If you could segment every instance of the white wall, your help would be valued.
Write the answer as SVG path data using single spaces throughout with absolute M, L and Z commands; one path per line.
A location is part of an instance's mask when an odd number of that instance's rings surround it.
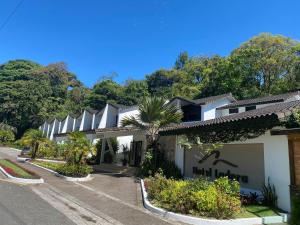
M 176 140 L 175 157 L 175 163 L 179 169 L 180 169 L 182 174 L 184 174 L 184 151 L 180 146 L 179 144 L 178 146 L 178 140 L 179 136 L 176 135 Z
M 121 109 L 119 110 L 118 119 L 118 127 L 121 127 L 121 122 L 123 118 L 130 116 L 135 116 L 139 113 L 138 108 L 137 106 L 136 106 L 125 109 Z M 130 144 L 133 140 L 133 136 L 131 135 L 132 136 L 127 136 L 117 137 L 117 139 L 120 151 L 123 147 L 123 145 L 128 147 L 129 148 L 130 148 Z
M 290 178 L 289 159 L 288 140 L 286 135 L 278 136 L 271 136 L 268 131 L 266 134 L 254 139 L 249 139 L 243 142 L 234 142 L 229 144 L 257 143 L 262 143 L 264 146 L 264 162 L 265 180 L 266 184 L 270 178 L 270 183 L 275 185 L 276 190 L 278 197 L 278 207 L 286 211 L 290 211 L 290 190 L 289 192 Z M 175 163 L 179 168 L 183 168 L 184 150 L 183 152 L 178 145 L 175 152 Z M 253 162 L 253 166 L 255 166 L 255 162 Z
M 117 119 L 118 109 L 117 109 L 111 105 L 107 103 L 104 109 L 103 114 L 100 120 L 98 128 L 113 127 L 115 127 L 117 124 Z
M 93 116 L 94 115 L 85 110 L 83 114 L 82 119 L 80 126 L 80 131 L 91 130 L 92 128 Z
M 54 134 L 57 134 L 59 129 L 59 122 L 56 118 L 51 124 L 51 128 L 49 138 L 51 140 L 53 140 Z
M 74 119 L 73 126 L 73 131 L 79 131 L 82 119 L 82 116 L 84 115 L 80 115 L 80 116 Z
M 287 136 L 283 135 L 277 136 L 271 136 L 268 131 L 266 134 L 255 139 L 249 139 L 243 143 L 263 143 L 264 145 L 265 174 L 266 180 L 265 182 L 267 183 L 269 177 L 270 179 L 270 183 L 275 185 L 276 190 L 278 197 L 278 206 L 284 210 L 290 211 L 290 194 L 289 190 L 290 180 L 289 154 L 288 144 L 288 140 Z
M 94 118 L 92 127 L 94 127 L 91 129 L 95 129 L 99 127 L 99 124 L 103 114 L 103 112 L 101 113 L 94 114 Z
M 201 120 L 207 120 L 216 118 L 217 113 L 216 112 L 216 108 L 221 107 L 225 105 L 227 105 L 231 102 L 226 98 L 224 98 L 205 105 L 201 106 Z
M 224 116 L 228 116 L 229 114 L 229 109 L 218 109 L 216 113 L 217 117 Z M 256 105 L 256 107 L 257 109 L 266 107 L 267 106 L 273 105 L 275 104 L 279 104 L 277 103 L 269 103 L 267 104 L 262 104 Z M 238 107 L 239 113 L 244 112 L 245 112 L 245 108 L 247 107 L 244 106 L 240 106 L 242 107 Z M 235 108 L 237 107 L 232 107 Z

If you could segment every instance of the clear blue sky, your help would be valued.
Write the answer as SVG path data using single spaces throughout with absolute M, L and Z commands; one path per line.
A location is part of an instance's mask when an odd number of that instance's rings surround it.
M 181 51 L 187 50 L 190 55 L 209 55 L 214 54 L 227 55 L 234 48 L 254 35 L 264 32 L 268 32 L 285 35 L 300 40 L 300 1 L 276 0 L 180 0 L 75 0 L 25 0 L 16 13 L 0 32 L 0 64 L 12 59 L 29 59 L 45 65 L 54 62 L 63 61 L 67 63 L 70 70 L 76 74 L 80 80 L 90 87 L 98 80 L 101 75 L 116 72 L 120 75 L 115 79 L 121 83 L 128 78 L 141 79 L 158 68 L 171 68 L 177 56 Z M 5 20 L 20 0 L 0 0 L 0 25 Z

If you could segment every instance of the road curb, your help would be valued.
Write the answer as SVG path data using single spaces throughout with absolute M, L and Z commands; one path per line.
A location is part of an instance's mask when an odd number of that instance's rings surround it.
M 186 223 L 196 225 L 247 225 L 260 224 L 264 224 L 266 218 L 268 218 L 269 217 L 261 218 L 253 218 L 233 219 L 227 220 L 207 219 L 184 215 L 176 213 L 170 212 L 152 205 L 148 199 L 148 195 L 145 188 L 143 179 L 141 179 L 140 184 L 141 182 L 141 187 L 144 206 L 144 207 L 152 212 L 160 215 L 163 217 L 172 219 Z M 284 219 L 280 216 L 279 215 L 277 219 L 281 219 L 281 223 Z
M 59 177 L 67 181 L 76 182 L 83 182 L 92 180 L 94 178 L 90 175 L 92 174 L 88 174 L 86 177 L 70 177 L 62 175 L 55 171 L 44 167 L 33 163 L 28 161 L 25 162 L 28 163 L 42 169 L 46 170 L 51 173 L 58 177 Z
M 44 183 L 44 180 L 42 178 L 38 179 L 28 179 L 15 177 L 13 176 L 8 173 L 0 166 L 0 170 L 5 176 L 14 181 L 19 183 L 26 184 L 37 184 Z

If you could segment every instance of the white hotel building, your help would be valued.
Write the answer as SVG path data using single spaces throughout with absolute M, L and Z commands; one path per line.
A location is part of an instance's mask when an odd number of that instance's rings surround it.
M 280 95 L 244 100 L 237 100 L 228 94 L 193 100 L 187 100 L 179 97 L 171 99 L 167 104 L 175 104 L 181 108 L 184 116 L 181 123 L 164 128 L 160 132 L 161 136 L 160 141 L 161 148 L 165 150 L 165 155 L 168 160 L 172 160 L 181 170 L 182 174 L 186 177 L 206 176 L 212 179 L 224 175 L 238 179 L 241 183 L 242 191 L 259 191 L 264 183 L 269 182 L 275 186 L 278 197 L 278 206 L 285 211 L 290 211 L 290 188 L 300 184 L 300 129 L 286 129 L 282 127 L 270 127 L 266 129 L 261 129 L 259 135 L 251 135 L 254 125 L 263 127 L 264 121 L 271 121 L 275 123 L 300 108 L 300 92 L 293 92 Z M 68 133 L 75 131 L 83 131 L 91 142 L 103 141 L 102 147 L 107 142 L 112 153 L 110 138 L 117 137 L 120 156 L 124 147 L 130 149 L 130 165 L 137 166 L 143 161 L 147 143 L 143 131 L 129 127 L 121 127 L 120 122 L 126 116 L 138 114 L 138 106 L 128 107 L 109 103 L 100 111 L 85 109 L 81 115 L 70 115 L 60 121 L 56 119 L 44 123 L 40 128 L 47 137 L 59 143 L 63 143 L 66 139 Z M 187 151 L 182 149 L 178 143 L 179 135 L 207 133 L 207 137 L 214 135 L 231 137 L 233 129 L 240 129 L 249 134 L 237 140 L 233 138 L 231 142 L 223 143 L 223 147 L 215 152 L 210 156 L 201 159 L 198 150 L 194 149 Z M 121 158 L 117 155 L 116 159 Z M 221 138 L 218 143 L 222 142 Z

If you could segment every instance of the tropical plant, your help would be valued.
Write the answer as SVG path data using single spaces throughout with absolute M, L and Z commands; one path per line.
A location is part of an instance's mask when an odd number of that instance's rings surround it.
M 202 156 L 198 157 L 197 155 L 197 158 L 202 158 L 209 154 L 215 150 L 222 148 L 224 146 L 221 144 L 204 144 L 201 140 L 199 136 L 195 135 L 180 135 L 179 138 L 178 142 L 179 146 L 185 150 L 191 150 L 193 147 L 198 150 L 198 153 Z
M 15 140 L 15 136 L 13 132 L 14 131 L 8 130 L 0 130 L 0 143 L 10 143 L 14 141 Z
M 94 154 L 95 149 L 91 143 L 86 137 L 84 133 L 80 132 L 76 131 L 78 132 L 73 132 L 69 134 L 68 135 L 68 139 L 66 143 L 65 150 L 66 159 L 68 164 L 74 164 L 78 165 L 81 164 L 85 164 L 87 156 L 91 153 Z
M 123 127 L 128 126 L 132 126 L 141 130 L 145 132 L 148 144 L 148 151 L 153 151 L 154 157 L 154 162 L 157 166 L 158 147 L 158 143 L 159 137 L 158 133 L 159 129 L 172 123 L 179 123 L 183 115 L 182 111 L 175 105 L 167 103 L 163 98 L 159 97 L 145 97 L 138 106 L 139 113 L 136 115 L 127 116 L 122 119 L 121 124 Z
M 225 177 L 218 178 L 214 182 L 210 182 L 202 178 L 189 180 L 180 180 L 168 179 L 160 173 L 154 174 L 156 176 L 145 179 L 145 184 L 150 200 L 156 205 L 171 211 L 186 214 L 190 214 L 198 216 L 213 217 L 220 219 L 224 219 L 233 218 L 241 209 L 241 204 L 239 196 L 240 184 L 236 181 L 232 181 Z
M 272 208 L 277 208 L 277 202 L 278 198 L 276 192 L 275 186 L 270 184 L 270 180 L 268 177 L 268 183 L 263 185 L 262 190 L 263 200 L 263 204 L 267 206 L 274 207 Z
M 31 148 L 31 157 L 32 159 L 36 158 L 38 152 L 42 147 L 46 147 L 50 145 L 51 145 L 51 141 L 45 137 L 43 135 L 42 131 L 33 129 L 29 129 L 31 130 L 26 131 L 20 141 L 21 144 L 25 146 L 30 146 Z
M 152 147 L 152 148 L 156 148 L 157 142 L 159 138 L 158 133 L 159 129 L 172 123 L 179 123 L 183 115 L 180 109 L 176 106 L 171 104 L 167 104 L 167 103 L 163 98 L 157 97 L 145 97 L 138 106 L 139 112 L 135 117 L 134 115 L 123 118 L 121 122 L 122 126 L 132 126 L 137 128 L 145 132 L 147 137 L 148 145 Z

